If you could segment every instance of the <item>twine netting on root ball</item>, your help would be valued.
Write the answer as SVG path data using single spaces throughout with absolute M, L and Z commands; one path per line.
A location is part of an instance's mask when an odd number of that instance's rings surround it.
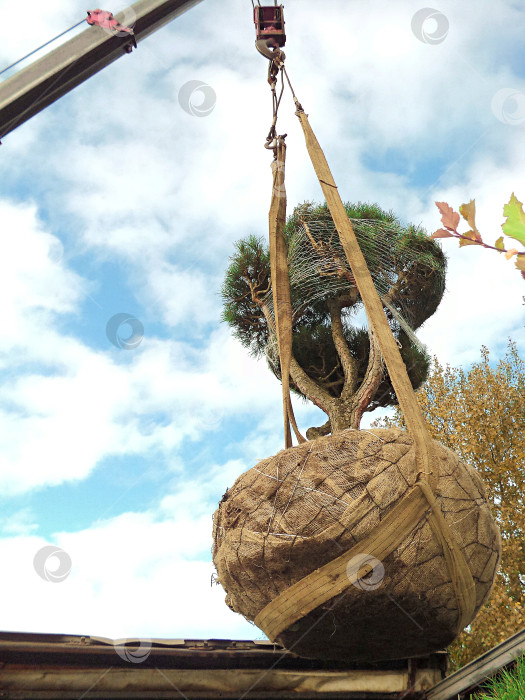
M 432 469 L 436 477 L 435 506 L 442 515 L 470 570 L 471 604 L 466 619 L 454 571 L 432 519 L 433 509 L 421 493 L 412 437 L 401 429 L 375 429 L 367 431 L 347 430 L 282 451 L 242 474 L 225 494 L 214 516 L 214 562 L 230 608 L 260 625 L 269 637 L 302 656 L 331 659 L 376 660 L 415 656 L 447 646 L 472 619 L 488 597 L 500 556 L 500 537 L 485 496 L 483 485 L 475 471 L 439 442 L 431 442 Z M 321 576 L 317 569 L 333 566 L 334 561 L 340 563 Z M 388 538 L 391 552 L 382 557 L 372 552 L 388 552 Z

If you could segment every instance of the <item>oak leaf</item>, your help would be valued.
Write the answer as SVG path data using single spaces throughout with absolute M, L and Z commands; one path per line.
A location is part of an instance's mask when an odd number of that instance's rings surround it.
M 507 221 L 502 226 L 503 232 L 508 236 L 516 240 L 525 245 L 525 214 L 523 210 L 523 204 L 515 196 L 513 192 L 510 199 L 503 209 L 503 215 L 507 217 Z
M 459 214 L 452 209 L 446 202 L 435 202 L 435 203 L 443 217 L 441 219 L 445 228 L 455 231 L 456 230 L 460 220 Z
M 468 204 L 466 203 L 461 205 L 459 209 L 461 215 L 468 223 L 475 234 L 477 241 L 482 242 L 482 238 L 477 229 L 475 222 L 475 200 L 471 200 Z

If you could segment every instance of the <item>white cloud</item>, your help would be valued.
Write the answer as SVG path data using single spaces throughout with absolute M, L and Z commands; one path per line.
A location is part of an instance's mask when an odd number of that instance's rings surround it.
M 203 273 L 199 268 L 198 264 L 191 264 L 189 269 L 179 266 L 164 263 L 157 267 L 145 285 L 144 294 L 152 299 L 152 304 L 161 310 L 163 322 L 170 327 L 185 323 L 198 326 L 217 321 L 221 312 L 221 303 L 217 291 L 220 282 Z
M 123 636 L 255 637 L 260 634 L 225 608 L 222 589 L 210 587 L 211 515 L 219 496 L 244 469 L 282 448 L 281 388 L 262 361 L 255 361 L 218 321 L 220 281 L 234 240 L 251 233 L 266 235 L 271 182 L 271 153 L 262 147 L 272 118 L 265 62 L 255 51 L 250 3 L 242 12 L 230 1 L 201 4 L 4 139 L 5 198 L 0 201 L 3 249 L 0 265 L 2 399 L 0 405 L 0 487 L 4 495 L 25 493 L 45 499 L 43 487 L 86 478 L 105 458 L 140 455 L 166 471 L 166 496 L 154 507 L 149 504 L 79 531 L 74 522 L 53 539 L 70 554 L 74 567 L 65 582 L 51 585 L 34 574 L 33 556 L 46 541 L 35 536 L 35 510 L 23 507 L 1 527 L 0 556 L 10 565 L 3 592 L 13 603 L 5 612 L 2 628 Z M 443 3 L 440 8 L 451 24 L 445 42 L 434 46 L 422 43 L 410 31 L 411 18 L 422 4 L 331 0 L 318 3 L 304 1 L 286 6 L 288 73 L 329 161 L 344 200 L 373 200 L 431 231 L 440 226 L 435 198 L 455 206 L 476 197 L 479 228 L 491 244 L 500 234 L 501 208 L 513 190 L 522 201 L 523 126 L 504 125 L 491 110 L 492 96 L 503 87 L 525 88 L 524 78 L 513 69 L 513 54 L 520 50 L 522 10 L 512 3 Z M 500 354 L 510 334 L 524 348 L 523 283 L 512 265 L 490 250 L 458 249 L 455 240 L 442 242 L 449 257 L 447 292 L 439 310 L 419 334 L 441 361 L 459 365 L 476 361 L 482 343 Z M 128 353 L 96 344 L 83 329 L 89 296 L 119 298 L 105 267 L 117 268 L 130 303 L 144 311 L 145 337 L 138 349 Z M 0 27 L 0 58 L 8 63 L 86 15 L 80 3 L 20 1 L 16 14 L 33 18 L 23 31 L 13 32 L 8 21 Z M 288 90 L 281 104 L 278 131 L 288 133 L 287 191 L 289 205 L 322 198 Z M 212 87 L 218 100 L 208 117 L 191 117 L 178 104 L 179 90 L 189 80 L 201 80 Z M 324 422 L 318 410 L 293 399 L 301 429 Z M 422 162 L 435 168 L 445 159 L 431 186 L 418 182 Z M 195 479 L 183 457 L 190 453 L 206 478 Z M 213 450 L 220 448 L 230 461 L 218 466 Z M 243 434 L 229 428 L 232 417 L 243 424 Z M 402 166 L 385 158 L 388 153 L 402 154 Z M 384 173 L 364 166 L 376 158 Z
M 71 573 L 59 583 L 43 579 L 32 566 L 35 555 L 47 543 L 39 537 L 22 536 L 0 539 L 0 559 L 9 562 L 9 575 L 5 576 L 3 592 L 11 602 L 2 622 L 3 630 L 86 634 L 118 638 L 135 636 L 179 638 L 198 637 L 252 638 L 260 636 L 260 632 L 226 607 L 222 588 L 210 584 L 214 569 L 208 556 L 211 547 L 212 515 L 217 497 L 243 468 L 237 461 L 210 469 L 209 479 L 205 482 L 188 480 L 173 493 L 165 497 L 156 509 L 139 513 L 128 512 L 95 524 L 87 530 L 59 533 L 53 538 L 54 544 L 66 552 L 71 562 Z M 46 565 L 51 573 L 60 573 L 59 562 L 49 560 Z
M 8 516 L 0 517 L 0 530 L 4 536 L 23 536 L 30 535 L 37 531 L 39 527 L 34 513 L 31 508 L 25 507 Z
M 12 374 L 5 377 L 0 408 L 0 431 L 3 448 L 0 458 L 0 480 L 5 494 L 17 493 L 43 485 L 54 485 L 87 477 L 102 460 L 110 455 L 162 453 L 166 456 L 180 446 L 185 436 L 194 439 L 211 430 L 217 431 L 224 420 L 237 414 L 262 415 L 279 395 L 278 383 L 266 383 L 267 370 L 263 362 L 256 362 L 233 340 L 225 327 L 215 332 L 200 350 L 194 350 L 183 343 L 146 337 L 140 347 L 123 360 L 121 350 L 95 351 L 76 338 L 54 330 L 63 315 L 79 314 L 87 282 L 53 257 L 55 240 L 37 219 L 34 207 L 19 207 L 3 202 L 1 210 L 8 235 L 2 263 L 2 292 L 7 311 L 3 328 L 2 363 Z M 204 278 L 188 274 L 180 280 L 173 274 L 158 277 L 159 287 L 148 291 L 154 295 L 164 295 L 168 325 L 193 319 L 188 314 L 197 293 L 205 298 Z M 150 416 L 161 413 L 167 415 L 167 424 L 152 423 Z M 211 310 L 205 305 L 195 318 L 211 320 Z M 250 395 L 258 394 L 257 405 L 252 405 Z
M 17 206 L 5 200 L 0 200 L 0 218 L 2 222 L 2 254 L 0 258 L 0 297 L 2 301 L 2 339 L 1 352 L 6 352 L 21 346 L 34 347 L 34 352 L 38 353 L 39 336 L 56 314 L 72 313 L 84 293 L 81 277 L 64 267 L 62 259 L 62 244 L 58 238 L 45 230 L 37 215 L 36 206 L 25 204 Z

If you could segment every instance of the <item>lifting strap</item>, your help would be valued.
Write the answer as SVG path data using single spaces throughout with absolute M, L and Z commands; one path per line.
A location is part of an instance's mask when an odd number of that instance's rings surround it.
M 437 473 L 432 466 L 431 438 L 385 312 L 324 154 L 309 123 L 307 116 L 296 97 L 282 62 L 280 66 L 290 85 L 305 138 L 307 149 L 320 184 L 368 317 L 370 327 L 374 332 L 409 432 L 414 442 L 418 480 L 413 488 L 365 539 L 343 555 L 310 574 L 281 593 L 257 615 L 255 622 L 272 641 L 293 623 L 346 589 L 350 583 L 343 566 L 351 557 L 364 552 L 383 559 L 394 551 L 422 518 L 426 517 L 442 548 L 455 593 L 458 610 L 457 633 L 472 619 L 476 602 L 475 585 L 469 568 L 452 532 L 445 520 L 434 494 L 437 484 Z M 274 183 L 270 213 L 270 248 L 276 331 L 281 365 L 286 447 L 291 447 L 289 374 L 292 340 L 292 315 L 284 229 L 286 221 L 286 199 L 284 187 L 285 144 L 282 136 L 274 141 Z
M 275 321 L 275 328 L 281 372 L 285 446 L 286 450 L 292 446 L 290 423 L 299 443 L 307 442 L 298 429 L 293 410 L 290 393 L 290 367 L 292 352 L 292 326 L 293 322 L 287 258 L 287 247 L 284 235 L 286 223 L 286 193 L 285 186 L 286 134 L 277 137 L 276 127 L 278 112 L 284 88 L 284 80 L 282 74 L 284 66 L 284 53 L 276 46 L 268 70 L 268 80 L 272 93 L 273 116 L 271 128 L 266 139 L 265 149 L 273 150 L 274 156 L 272 163 L 273 179 L 272 196 L 269 214 L 269 232 L 272 290 Z M 278 71 L 281 71 L 282 87 L 278 98 L 276 91 Z
M 366 555 L 383 562 L 414 529 L 429 510 L 425 497 L 420 489 L 414 486 L 402 500 L 398 503 L 369 535 L 349 550 L 298 581 L 275 598 L 259 612 L 254 622 L 273 641 L 288 627 L 320 606 L 348 589 L 349 585 L 364 577 L 370 571 L 361 571 L 359 566 L 349 575 L 348 566 L 349 562 L 360 555 Z M 359 512 L 354 511 L 352 521 L 348 524 L 349 528 L 357 525 Z
M 272 199 L 269 214 L 269 232 L 272 290 L 275 321 L 275 326 L 281 370 L 285 444 L 286 449 L 292 446 L 292 441 L 290 427 L 291 422 L 298 441 L 305 442 L 305 438 L 299 432 L 294 416 L 291 402 L 289 381 L 290 377 L 290 365 L 292 350 L 292 310 L 290 294 L 290 286 L 287 259 L 287 249 L 284 233 L 286 218 L 285 164 L 286 154 L 286 146 L 283 135 L 276 138 L 275 157 L 272 163 L 273 177 Z
M 420 472 L 429 476 L 433 488 L 435 488 L 435 476 L 432 472 L 429 456 L 430 437 L 405 366 L 373 282 L 372 278 L 340 196 L 325 156 L 310 125 L 306 114 L 301 108 L 296 111 L 302 126 L 308 151 L 344 250 L 367 314 L 370 326 L 374 331 L 409 432 L 414 440 L 416 448 L 416 456 Z
M 420 478 L 417 483 L 431 508 L 429 522 L 436 537 L 442 546 L 449 573 L 454 587 L 458 609 L 457 633 L 472 619 L 476 603 L 475 587 L 471 572 L 451 530 L 445 520 L 435 496 L 438 475 L 432 464 L 431 438 L 404 363 L 389 324 L 380 299 L 334 180 L 324 154 L 317 140 L 304 111 L 299 105 L 296 113 L 302 126 L 308 151 L 326 200 L 367 314 L 370 326 L 375 334 L 410 435 L 414 441 L 416 462 Z M 375 537 L 380 537 L 379 532 L 374 530 Z

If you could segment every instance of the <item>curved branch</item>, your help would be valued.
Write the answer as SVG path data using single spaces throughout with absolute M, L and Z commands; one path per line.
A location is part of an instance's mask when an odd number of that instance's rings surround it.
M 346 398 L 354 393 L 357 380 L 358 363 L 351 354 L 345 338 L 341 317 L 342 302 L 339 298 L 338 300 L 328 300 L 328 305 L 331 321 L 331 328 L 333 341 L 342 366 L 345 379 L 341 395 L 341 399 Z
M 354 408 L 352 412 L 352 427 L 358 427 L 362 416 L 375 394 L 381 382 L 383 374 L 383 361 L 380 349 L 373 330 L 369 329 L 370 350 L 369 355 L 369 360 L 365 376 L 361 385 L 353 398 Z

